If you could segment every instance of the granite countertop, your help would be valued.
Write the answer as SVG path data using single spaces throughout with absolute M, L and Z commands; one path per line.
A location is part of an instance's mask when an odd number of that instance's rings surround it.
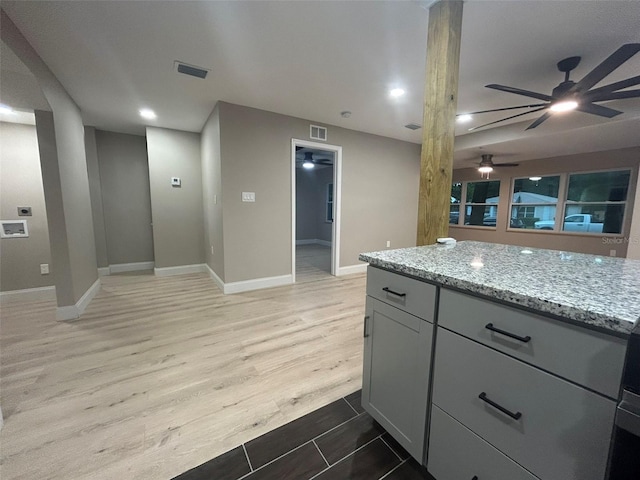
M 444 286 L 448 286 L 498 299 L 505 302 L 568 319 L 627 336 L 640 319 L 640 261 L 559 251 L 471 241 L 463 241 L 453 245 L 435 245 L 366 253 L 360 254 L 359 259 L 373 266 L 427 280 Z

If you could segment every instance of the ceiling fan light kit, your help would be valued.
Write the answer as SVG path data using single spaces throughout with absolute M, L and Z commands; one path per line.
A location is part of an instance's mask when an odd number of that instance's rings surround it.
M 527 130 L 535 128 L 551 117 L 551 113 L 566 112 L 574 110 L 606 118 L 612 118 L 624 112 L 596 104 L 602 102 L 632 98 L 640 98 L 640 90 L 623 90 L 640 84 L 640 75 L 593 89 L 592 88 L 633 56 L 640 51 L 640 43 L 624 44 L 577 82 L 570 80 L 570 72 L 580 64 L 581 57 L 577 56 L 566 58 L 557 63 L 557 69 L 565 74 L 564 81 L 554 88 L 550 95 L 498 84 L 488 84 L 486 88 L 502 91 L 540 100 L 547 103 L 519 106 L 471 112 L 468 115 L 526 108 L 527 111 L 468 129 L 472 131 L 532 113 L 546 110 L 541 116 L 528 126 Z
M 477 169 L 481 174 L 481 178 L 485 178 L 484 176 L 486 173 L 486 178 L 489 179 L 489 174 L 493 171 L 495 167 L 515 167 L 520 164 L 514 163 L 510 163 L 494 164 L 492 160 L 493 156 L 492 154 L 482 154 L 480 163 Z

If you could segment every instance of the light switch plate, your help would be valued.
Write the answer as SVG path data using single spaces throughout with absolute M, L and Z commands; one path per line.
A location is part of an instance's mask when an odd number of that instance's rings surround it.
M 242 192 L 242 201 L 245 202 L 255 202 L 255 192 Z
M 171 185 L 175 187 L 180 187 L 181 185 L 181 179 L 178 177 L 171 177 Z

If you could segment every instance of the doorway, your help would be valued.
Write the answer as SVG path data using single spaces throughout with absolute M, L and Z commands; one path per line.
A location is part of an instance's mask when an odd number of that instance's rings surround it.
M 296 273 L 301 278 L 309 279 L 329 275 L 339 275 L 340 211 L 340 196 L 342 147 L 301 140 L 292 139 L 292 280 L 296 283 Z

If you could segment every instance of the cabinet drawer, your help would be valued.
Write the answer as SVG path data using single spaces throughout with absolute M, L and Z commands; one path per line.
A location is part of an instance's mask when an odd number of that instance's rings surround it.
M 433 322 L 436 292 L 436 286 L 370 266 L 367 268 L 367 295 L 378 299 L 428 321 Z
M 557 375 L 616 399 L 618 395 L 626 349 L 625 340 L 538 315 L 446 289 L 441 289 L 440 296 L 438 324 L 472 339 L 544 369 Z M 489 328 L 498 329 L 529 341 L 519 340 Z
M 438 328 L 434 369 L 433 403 L 535 475 L 546 480 L 602 480 L 604 476 L 616 405 L 614 401 L 584 389 L 442 328 Z M 515 420 L 490 402 L 520 416 Z M 483 393 L 487 396 L 485 401 L 478 397 Z
M 437 480 L 471 480 L 472 478 L 498 480 L 538 480 L 534 476 L 437 407 L 434 406 L 431 414 L 427 469 Z

